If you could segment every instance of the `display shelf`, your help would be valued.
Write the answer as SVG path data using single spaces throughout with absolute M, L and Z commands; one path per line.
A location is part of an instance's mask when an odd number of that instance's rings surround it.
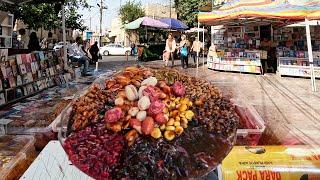
M 7 12 L 0 11 L 0 31 L 0 48 L 11 48 L 12 46 L 12 41 L 13 23 L 13 14 L 5 13 Z
M 38 81 L 40 81 L 44 80 L 48 78 L 52 78 L 59 75 L 63 74 L 65 73 L 59 73 L 46 77 L 42 77 L 33 81 L 33 82 L 26 83 L 21 85 L 9 88 L 5 89 L 8 90 L 10 90 L 15 89 L 20 87 L 24 87 L 24 86 L 32 84 Z
M 247 71 L 241 71 L 228 69 L 214 68 L 209 68 L 207 69 L 218 71 L 231 72 L 246 73 L 257 74 L 261 74 L 261 72 L 255 71 L 257 72 Z
M 260 65 L 246 64 L 238 64 L 224 63 L 220 63 L 214 62 L 214 64 L 218 64 L 227 65 L 242 66 L 255 66 L 260 67 Z
M 302 77 L 306 77 L 310 78 L 311 77 L 310 68 L 294 68 L 290 67 L 290 68 L 283 67 L 279 67 L 278 70 L 279 75 L 281 76 L 285 76 Z M 316 78 L 320 78 L 320 68 L 314 68 L 315 76 Z
M 280 67 L 287 68 L 310 68 L 310 66 L 305 66 L 291 65 L 281 65 L 278 67 L 282 68 Z M 320 67 L 314 67 L 314 69 L 319 69 L 320 71 Z
M 58 85 L 66 83 L 68 78 L 61 69 L 60 64 L 59 57 L 51 53 L 53 52 L 45 52 L 39 51 L 28 54 L 20 54 L 9 58 L 5 61 L 0 63 L 1 69 L 0 74 L 1 72 L 0 84 L 1 82 L 0 101 L 0 107 L 17 102 L 32 95 L 36 94 L 55 85 Z

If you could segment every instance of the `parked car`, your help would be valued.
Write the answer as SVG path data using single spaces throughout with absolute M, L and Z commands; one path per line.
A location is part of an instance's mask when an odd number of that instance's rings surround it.
M 130 47 L 124 47 L 123 45 L 117 44 L 108 44 L 108 45 L 101 47 L 99 52 L 100 54 L 105 56 L 112 55 L 130 55 L 131 49 Z
M 65 43 L 62 42 L 60 42 L 56 44 L 55 45 L 53 48 L 54 51 L 57 51 L 63 48 L 63 44 Z M 70 43 L 66 42 L 67 45 Z

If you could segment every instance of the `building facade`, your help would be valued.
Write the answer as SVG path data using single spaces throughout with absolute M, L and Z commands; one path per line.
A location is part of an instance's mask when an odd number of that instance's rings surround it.
M 170 6 L 168 5 L 164 5 L 156 3 L 157 4 L 149 4 L 144 7 L 146 16 L 152 17 L 156 19 L 167 18 L 169 18 L 170 16 Z M 171 14 L 171 18 L 177 19 L 177 13 L 175 9 L 175 8 L 171 8 Z

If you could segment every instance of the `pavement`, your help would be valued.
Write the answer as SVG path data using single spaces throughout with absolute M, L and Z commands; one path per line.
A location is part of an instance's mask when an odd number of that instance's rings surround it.
M 299 144 L 320 145 L 320 92 L 311 92 L 311 83 L 310 79 L 286 77 L 281 77 L 275 74 L 258 75 L 212 71 L 201 65 L 198 70 L 195 68 L 190 68 L 183 70 L 180 66 L 180 60 L 176 60 L 174 69 L 178 69 L 191 75 L 205 78 L 215 84 L 225 96 L 236 99 L 254 107 L 265 122 L 267 127 L 259 145 Z M 109 56 L 104 58 L 99 64 L 99 71 L 112 70 L 119 70 L 125 67 L 137 64 L 131 56 L 127 62 L 125 57 Z M 163 67 L 163 62 L 159 60 L 150 62 L 142 62 L 141 65 Z M 316 81 L 318 89 L 320 91 L 320 81 Z M 189 58 L 189 64 L 193 64 Z

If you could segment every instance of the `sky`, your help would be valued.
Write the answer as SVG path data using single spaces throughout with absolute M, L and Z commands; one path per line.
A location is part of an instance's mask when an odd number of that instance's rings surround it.
M 96 30 L 96 28 L 99 32 L 99 25 L 100 17 L 99 8 L 97 7 L 97 3 L 101 4 L 100 3 L 101 0 L 88 0 L 88 4 L 94 7 L 89 10 L 87 9 L 80 9 L 78 10 L 80 14 L 83 14 L 83 18 L 87 27 L 90 28 L 90 17 L 91 19 L 91 30 Z M 108 9 L 103 11 L 103 25 L 102 27 L 106 28 L 110 28 L 111 22 L 112 19 L 118 16 L 119 9 L 120 7 L 120 2 L 123 4 L 130 0 L 103 0 L 104 6 L 107 5 Z M 143 6 L 144 5 L 148 5 L 146 4 L 150 3 L 168 4 L 170 0 L 134 0 L 137 2 L 141 2 Z

